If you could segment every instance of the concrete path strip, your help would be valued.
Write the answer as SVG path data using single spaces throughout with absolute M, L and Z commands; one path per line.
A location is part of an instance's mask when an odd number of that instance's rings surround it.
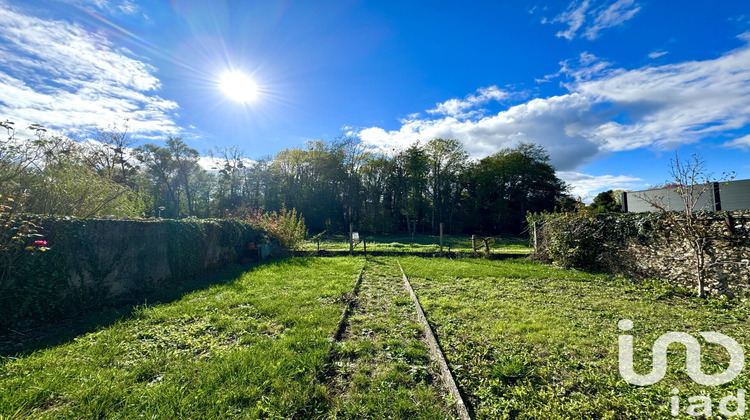
M 431 327 L 422 308 L 418 298 L 407 277 L 399 261 L 396 261 L 401 271 L 405 287 L 408 291 L 416 307 L 418 317 L 423 326 L 424 331 L 431 355 L 434 360 L 438 362 L 440 369 L 443 382 L 455 401 L 456 409 L 461 420 L 472 420 L 468 406 L 465 403 L 447 363 L 447 361 L 442 351 Z
M 337 329 L 333 337 L 333 341 L 341 341 L 342 336 L 346 329 L 347 319 L 352 309 L 357 297 L 362 282 L 363 276 L 365 270 L 365 266 L 363 266 L 359 273 L 358 277 L 352 292 L 348 299 L 347 303 L 343 309 L 338 325 Z

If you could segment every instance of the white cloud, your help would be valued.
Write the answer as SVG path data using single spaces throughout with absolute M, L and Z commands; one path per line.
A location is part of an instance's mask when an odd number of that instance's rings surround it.
M 213 173 L 217 173 L 227 162 L 227 160 L 219 157 L 202 156 L 198 158 L 198 162 L 199 166 L 205 170 Z M 258 162 L 247 158 L 242 158 L 241 161 L 245 167 L 251 167 Z
M 371 126 L 359 132 L 363 142 L 379 149 L 398 149 L 419 140 L 424 142 L 437 137 L 459 139 L 473 157 L 483 157 L 506 147 L 512 147 L 519 141 L 534 142 L 547 148 L 553 165 L 560 171 L 575 171 L 583 165 L 614 152 L 643 148 L 667 150 L 732 131 L 750 127 L 750 48 L 747 44 L 716 59 L 630 69 L 614 68 L 588 53 L 579 58 L 580 66 L 574 67 L 565 63 L 560 73 L 571 81 L 564 85 L 570 93 L 546 98 L 537 98 L 511 107 L 494 115 L 461 119 L 451 116 L 409 120 L 393 131 Z M 742 137 L 729 145 L 743 145 L 749 139 Z M 750 35 L 741 35 L 743 39 L 750 42 Z
M 727 142 L 722 145 L 729 148 L 733 148 L 746 150 L 750 150 L 750 135 L 746 135 Z
M 561 67 L 560 71 L 554 76 L 561 75 L 565 75 L 571 78 L 576 82 L 581 82 L 606 76 L 615 71 L 611 68 L 612 63 L 600 59 L 596 56 L 587 52 L 581 52 L 578 58 L 578 63 L 576 64 L 571 60 L 565 60 L 560 63 Z
M 80 26 L 63 21 L 47 20 L 23 14 L 0 2 L 0 54 L 4 58 L 0 64 L 0 85 L 3 95 L 0 99 L 0 118 L 18 121 L 21 125 L 33 122 L 57 129 L 76 131 L 128 119 L 133 134 L 158 132 L 166 134 L 176 134 L 180 131 L 173 119 L 173 114 L 178 107 L 176 103 L 162 98 L 154 93 L 161 87 L 160 82 L 153 74 L 156 69 L 140 60 L 126 50 L 118 49 L 104 37 L 87 31 Z
M 478 106 L 493 101 L 499 101 L 506 98 L 509 95 L 504 91 L 493 85 L 488 87 L 479 88 L 477 91 L 478 95 L 470 94 L 462 99 L 458 99 L 454 98 L 444 102 L 436 104 L 436 108 L 425 111 L 430 114 L 444 115 L 459 118 L 466 118 L 479 115 L 482 112 L 478 110 L 470 110 Z M 415 119 L 419 114 L 411 114 L 409 119 Z
M 588 203 L 592 202 L 594 197 L 600 192 L 608 190 L 615 190 L 619 189 L 628 190 L 647 187 L 641 178 L 621 175 L 605 175 L 597 176 L 570 171 L 558 171 L 557 176 L 572 186 L 570 193 L 575 197 L 581 197 L 584 202 Z
M 591 40 L 596 39 L 602 30 L 622 25 L 636 14 L 642 8 L 633 0 L 618 0 L 596 7 L 592 7 L 592 3 L 597 3 L 590 0 L 583 0 L 570 3 L 567 9 L 551 20 L 544 19 L 541 23 L 563 23 L 569 27 L 565 30 L 559 31 L 556 36 L 571 40 L 579 35 Z
M 359 132 L 363 143 L 382 149 L 397 149 L 405 147 L 418 140 L 427 141 L 434 138 L 455 138 L 461 140 L 469 153 L 475 157 L 487 156 L 505 147 L 512 147 L 520 141 L 529 141 L 544 145 L 553 157 L 553 163 L 560 169 L 571 169 L 588 160 L 598 153 L 598 145 L 579 134 L 586 118 L 585 112 L 591 106 L 583 95 L 571 94 L 544 99 L 535 99 L 523 104 L 515 106 L 496 115 L 473 120 L 460 120 L 451 116 L 431 120 L 425 119 L 409 121 L 398 130 L 386 131 L 377 127 L 367 128 Z
M 619 0 L 603 9 L 593 12 L 594 21 L 585 31 L 584 36 L 590 40 L 596 39 L 601 30 L 622 25 L 626 21 L 632 18 L 641 8 L 632 0 Z
M 595 78 L 604 76 L 615 71 L 611 68 L 612 63 L 605 61 L 590 53 L 585 51 L 580 53 L 577 60 L 564 60 L 559 62 L 561 69 L 555 73 L 546 75 L 542 78 L 535 78 L 536 83 L 543 83 L 550 82 L 551 80 L 560 76 L 566 76 L 577 82 L 581 82 Z
M 134 15 L 140 11 L 140 7 L 132 0 L 58 0 L 60 1 L 77 5 L 84 6 L 93 7 L 97 9 L 111 13 L 120 13 L 128 15 Z
M 558 37 L 562 37 L 571 40 L 575 37 L 577 32 L 583 25 L 586 19 L 587 11 L 590 5 L 590 0 L 584 0 L 579 2 L 573 1 L 565 11 L 550 21 L 545 20 L 541 23 L 563 23 L 568 25 L 568 29 L 564 31 L 560 31 L 555 35 Z
M 120 12 L 121 12 L 128 15 L 133 15 L 137 13 L 140 9 L 139 8 L 136 4 L 131 1 L 127 0 L 126 0 L 122 2 L 117 6 Z
M 611 151 L 628 150 L 644 147 L 653 147 L 668 149 L 684 144 L 697 142 L 702 138 L 716 135 L 725 131 L 742 128 L 750 123 L 750 49 L 747 45 L 714 60 L 696 61 L 630 70 L 615 71 L 605 77 L 580 83 L 572 87 L 576 92 L 591 98 L 594 103 L 612 104 L 613 119 L 592 129 L 589 135 L 602 141 L 606 149 Z M 615 118 L 619 115 L 626 118 Z
M 658 50 L 650 53 L 648 55 L 649 58 L 654 59 L 661 57 L 669 53 L 666 51 Z

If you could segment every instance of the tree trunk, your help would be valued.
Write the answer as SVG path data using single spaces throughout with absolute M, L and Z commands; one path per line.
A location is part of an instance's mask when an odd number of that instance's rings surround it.
M 705 256 L 704 251 L 701 246 L 700 248 L 696 249 L 697 265 L 697 294 L 699 298 L 703 298 L 705 295 Z

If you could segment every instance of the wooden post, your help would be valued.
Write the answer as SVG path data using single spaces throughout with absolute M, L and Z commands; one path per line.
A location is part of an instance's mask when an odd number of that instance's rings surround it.
M 349 247 L 350 255 L 353 255 L 354 248 L 353 239 L 353 223 L 350 223 L 349 230 Z
M 440 240 L 440 254 L 442 257 L 443 253 L 443 233 L 444 225 L 442 222 L 439 224 Z
M 363 237 L 362 239 L 363 245 L 364 256 L 367 257 L 366 242 L 366 238 Z
M 535 220 L 533 223 L 533 237 L 534 253 L 538 253 L 538 228 L 537 223 Z
M 486 255 L 489 259 L 490 254 L 490 250 L 489 241 L 491 238 L 484 238 L 483 240 L 484 242 L 486 254 Z
M 471 238 L 472 249 L 472 253 L 476 252 L 476 239 L 475 235 L 472 235 Z

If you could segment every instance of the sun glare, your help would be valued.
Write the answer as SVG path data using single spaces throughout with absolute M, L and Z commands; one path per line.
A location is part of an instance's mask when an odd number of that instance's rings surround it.
M 235 71 L 231 71 L 223 74 L 220 78 L 219 84 L 221 89 L 227 97 L 235 101 L 243 103 L 248 103 L 254 101 L 258 95 L 258 90 L 257 86 L 249 76 L 241 72 Z

